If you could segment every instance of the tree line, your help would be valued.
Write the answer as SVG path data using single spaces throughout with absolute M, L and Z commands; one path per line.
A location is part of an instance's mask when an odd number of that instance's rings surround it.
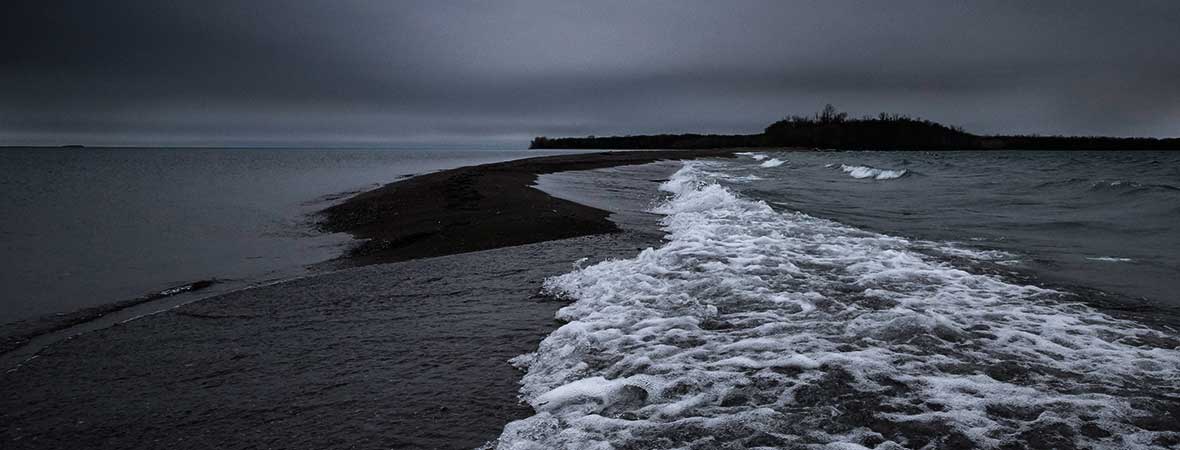
M 995 149 L 1052 150 L 1165 150 L 1180 149 L 1180 139 L 1132 138 L 1089 136 L 989 135 L 975 135 L 955 126 L 948 126 L 927 120 L 896 114 L 882 113 L 876 116 L 853 118 L 829 104 L 812 116 L 791 116 L 767 126 L 763 133 L 746 135 L 690 134 L 672 134 L 598 137 L 594 136 L 554 138 L 540 136 L 533 139 L 529 148 L 540 149 L 691 149 L 757 147 L 794 147 L 836 149 L 894 150 L 972 150 Z

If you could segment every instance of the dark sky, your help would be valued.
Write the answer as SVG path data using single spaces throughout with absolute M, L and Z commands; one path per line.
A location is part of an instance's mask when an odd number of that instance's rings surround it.
M 782 116 L 814 112 L 829 102 L 856 115 L 886 111 L 915 115 L 985 133 L 1015 133 L 1180 136 L 1180 1 L 855 1 L 472 1 L 320 1 L 8 0 L 0 20 L 0 144 L 347 145 L 438 143 L 524 144 L 530 136 L 678 132 L 755 132 Z

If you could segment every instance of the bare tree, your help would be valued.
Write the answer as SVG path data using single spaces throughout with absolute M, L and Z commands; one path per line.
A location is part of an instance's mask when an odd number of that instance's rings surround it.
M 847 119 L 848 113 L 840 112 L 831 104 L 826 104 L 822 111 L 817 116 L 818 121 L 822 123 L 839 123 L 843 122 Z

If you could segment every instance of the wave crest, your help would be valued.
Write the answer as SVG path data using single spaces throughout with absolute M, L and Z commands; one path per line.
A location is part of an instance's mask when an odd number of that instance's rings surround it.
M 760 167 L 766 168 L 770 168 L 777 167 L 783 165 L 786 161 L 775 158 L 774 158 L 761 162 Z
M 904 176 L 908 173 L 907 169 L 896 170 L 880 169 L 867 166 L 852 166 L 841 164 L 840 167 L 842 171 L 857 179 L 872 178 L 878 180 L 884 180 L 900 178 Z

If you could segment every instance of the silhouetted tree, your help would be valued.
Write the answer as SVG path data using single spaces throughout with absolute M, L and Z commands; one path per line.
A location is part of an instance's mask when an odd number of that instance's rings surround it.
M 840 112 L 831 104 L 826 104 L 824 108 L 816 116 L 819 122 L 824 123 L 843 123 L 847 118 L 847 113 Z
M 821 111 L 810 117 L 792 115 L 768 126 L 761 135 L 702 135 L 698 134 L 564 138 L 548 138 L 541 135 L 532 141 L 530 148 L 623 149 L 680 149 L 758 147 L 796 147 L 846 149 L 922 149 L 937 150 L 960 149 L 1031 149 L 1073 150 L 1125 149 L 1130 150 L 1161 149 L 1180 149 L 1180 139 L 1040 136 L 980 136 L 968 133 L 962 127 L 945 125 L 900 114 L 885 113 L 849 120 L 847 115 L 828 103 Z

